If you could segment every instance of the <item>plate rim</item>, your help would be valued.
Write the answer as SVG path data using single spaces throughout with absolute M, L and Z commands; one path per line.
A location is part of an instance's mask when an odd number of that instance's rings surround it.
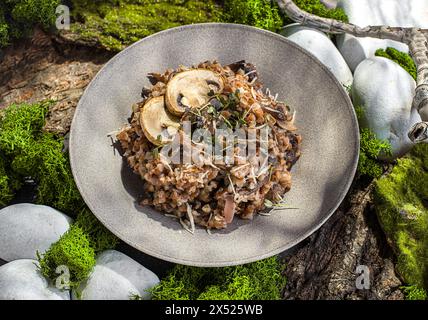
M 95 216 L 105 227 L 122 241 L 142 252 L 158 259 L 179 264 L 200 267 L 222 267 L 246 264 L 268 258 L 290 249 L 310 236 L 321 228 L 331 217 L 336 211 L 342 203 L 351 187 L 356 173 L 359 157 L 360 143 L 359 126 L 355 111 L 350 97 L 346 92 L 342 85 L 333 74 L 315 55 L 279 34 L 266 30 L 246 25 L 241 24 L 214 22 L 200 23 L 179 26 L 172 28 L 166 29 L 143 38 L 132 44 L 119 52 L 106 62 L 93 78 L 84 91 L 77 104 L 70 128 L 69 143 L 69 154 L 71 170 L 77 187 L 85 203 Z M 217 262 L 210 262 L 198 261 L 171 256 L 149 249 L 130 240 L 119 231 L 110 225 L 101 217 L 97 215 L 92 205 L 87 201 L 86 196 L 82 190 L 82 184 L 79 179 L 75 170 L 76 154 L 73 150 L 75 135 L 75 121 L 86 98 L 86 93 L 93 87 L 95 82 L 105 71 L 110 63 L 119 59 L 125 52 L 138 45 L 153 38 L 161 36 L 165 34 L 180 32 L 187 29 L 210 28 L 228 28 L 245 29 L 251 32 L 256 32 L 286 43 L 306 55 L 323 69 L 334 83 L 341 89 L 340 92 L 346 103 L 346 107 L 351 116 L 352 128 L 356 137 L 353 148 L 355 155 L 352 163 L 351 172 L 336 204 L 327 210 L 324 218 L 306 232 L 302 233 L 293 240 L 281 246 L 263 253 L 244 258 L 233 260 L 224 260 Z

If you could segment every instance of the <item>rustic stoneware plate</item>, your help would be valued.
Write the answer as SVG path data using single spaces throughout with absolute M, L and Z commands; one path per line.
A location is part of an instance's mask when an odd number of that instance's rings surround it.
M 297 244 L 316 230 L 327 220 L 342 201 L 350 186 L 355 173 L 358 158 L 359 138 L 357 121 L 349 98 L 342 86 L 326 68 L 312 55 L 279 35 L 247 26 L 227 24 L 197 24 L 167 30 L 141 40 L 118 54 L 105 65 L 87 88 L 78 105 L 71 129 L 70 144 L 71 165 L 77 185 L 86 203 L 101 222 L 123 241 L 152 256 L 176 263 L 199 266 L 225 266 L 247 263 L 277 254 Z M 303 137 L 302 156 L 293 169 L 293 187 L 284 199 L 293 209 L 275 210 L 271 216 L 256 216 L 253 221 L 234 220 L 228 229 L 214 232 L 210 236 L 203 228 L 198 228 L 193 236 L 185 231 L 177 221 L 161 214 L 150 208 L 139 206 L 136 201 L 141 189 L 141 179 L 132 173 L 113 146 L 109 133 L 120 128 L 131 114 L 131 105 L 139 100 L 142 87 L 149 84 L 146 75 L 150 72 L 162 72 L 168 68 L 174 68 L 181 64 L 189 66 L 210 59 L 218 59 L 223 65 L 244 59 L 256 65 L 264 85 L 297 111 L 297 125 Z

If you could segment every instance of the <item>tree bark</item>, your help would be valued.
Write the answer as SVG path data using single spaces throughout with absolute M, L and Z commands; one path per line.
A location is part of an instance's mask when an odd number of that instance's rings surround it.
M 408 45 L 410 54 L 415 62 L 417 67 L 417 77 L 415 94 L 413 101 L 413 105 L 418 111 L 423 122 L 418 123 L 409 129 L 408 137 L 414 142 L 424 142 L 428 143 L 428 29 L 381 26 L 374 26 L 360 27 L 356 25 L 332 19 L 324 18 L 311 14 L 302 10 L 291 0 L 277 0 L 280 9 L 293 20 L 307 26 L 317 28 L 324 32 L 335 34 L 346 33 L 358 37 L 369 37 L 381 39 L 388 39 L 398 41 Z
M 359 300 L 363 299 L 376 300 L 403 300 L 404 296 L 400 289 L 403 284 L 395 272 L 393 263 L 394 259 L 393 253 L 386 240 L 376 218 L 373 206 L 372 198 L 373 182 L 366 186 L 356 182 L 348 195 L 337 211 L 333 215 L 320 229 L 306 240 L 306 244 L 296 251 L 282 255 L 286 266 L 285 273 L 287 284 L 283 293 L 283 299 L 304 300 L 312 299 L 331 300 Z M 357 285 L 359 275 L 358 266 L 366 268 L 367 282 L 363 289 Z
M 93 48 L 80 47 L 72 43 L 59 43 L 52 40 L 51 36 L 39 29 L 36 29 L 31 39 L 25 39 L 18 41 L 4 50 L 4 55 L 0 59 L 0 109 L 14 103 L 26 102 L 31 103 L 51 99 L 55 101 L 51 107 L 45 126 L 45 130 L 65 135 L 69 130 L 76 106 L 85 88 L 106 61 L 111 58 L 112 54 L 94 50 Z

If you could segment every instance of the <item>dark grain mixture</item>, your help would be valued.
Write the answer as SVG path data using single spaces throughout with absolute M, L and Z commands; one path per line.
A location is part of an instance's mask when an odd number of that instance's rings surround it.
M 234 218 L 253 219 L 254 215 L 281 202 L 283 196 L 291 187 L 291 168 L 300 156 L 301 135 L 297 134 L 294 124 L 295 113 L 284 103 L 279 101 L 267 90 L 263 89 L 254 65 L 241 61 L 224 66 L 215 61 L 208 61 L 190 68 L 182 66 L 175 70 L 168 69 L 164 74 L 149 73 L 149 78 L 152 84 L 152 88 L 143 88 L 142 93 L 143 100 L 133 106 L 133 111 L 130 123 L 123 127 L 117 135 L 128 163 L 135 173 L 140 175 L 144 181 L 141 204 L 152 206 L 161 212 L 177 219 L 187 231 L 193 232 L 196 224 L 211 230 L 225 228 Z M 153 144 L 153 137 L 149 138 L 141 116 L 146 104 L 155 97 L 167 97 L 172 80 L 183 72 L 202 69 L 211 70 L 219 79 L 220 84 L 208 82 L 207 92 L 198 89 L 204 96 L 198 100 L 199 105 L 190 107 L 191 99 L 186 100 L 184 94 L 179 94 L 175 102 L 178 108 L 183 108 L 182 114 L 174 114 L 179 124 L 171 131 L 165 125 L 165 130 L 179 140 L 181 157 L 186 151 L 186 143 L 199 150 L 200 160 L 196 163 L 170 163 L 159 150 L 171 141 L 159 135 Z M 257 142 L 256 155 L 260 158 L 240 156 L 240 144 L 235 141 L 228 144 L 224 137 L 215 133 L 220 128 L 233 129 L 239 127 L 247 132 L 251 129 L 269 128 L 267 139 L 267 152 L 261 161 L 261 141 Z M 202 128 L 208 130 L 212 134 L 213 141 L 226 148 L 232 148 L 232 160 L 219 159 L 206 156 L 200 143 L 185 138 L 185 133 L 181 125 L 185 121 L 191 122 L 191 131 Z M 258 132 L 256 141 L 262 139 L 262 135 Z M 189 97 L 195 97 L 191 91 Z

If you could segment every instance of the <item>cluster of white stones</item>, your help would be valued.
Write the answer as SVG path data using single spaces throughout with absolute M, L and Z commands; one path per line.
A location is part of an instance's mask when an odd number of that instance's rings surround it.
M 41 274 L 37 258 L 36 252 L 43 253 L 68 230 L 73 220 L 57 210 L 45 206 L 30 204 L 15 204 L 0 210 L 0 259 L 8 262 L 0 267 L 0 300 L 59 300 L 82 299 L 93 300 L 104 299 L 127 300 L 134 296 L 144 299 L 150 299 L 149 289 L 159 283 L 157 275 L 126 255 L 116 250 L 107 250 L 98 254 L 95 267 L 86 282 L 70 294 L 70 290 L 64 289 L 64 282 L 47 279 Z
M 415 81 L 404 69 L 391 60 L 375 56 L 375 50 L 392 47 L 404 52 L 408 52 L 408 47 L 404 44 L 390 40 L 384 40 L 369 38 L 358 38 L 348 35 L 337 35 L 336 44 L 325 34 L 317 30 L 295 24 L 284 28 L 282 34 L 311 53 L 321 61 L 346 88 L 353 87 L 350 91 L 354 105 L 363 108 L 365 116 L 361 124 L 375 133 L 378 138 L 386 140 L 392 145 L 392 156 L 383 156 L 383 160 L 390 160 L 400 156 L 409 151 L 413 144 L 408 137 L 408 130 L 416 123 L 422 120 L 412 105 L 415 88 Z M 402 27 L 415 27 L 428 28 L 428 1 L 424 0 L 327 0 L 323 0 L 330 7 L 336 5 L 343 8 L 348 17 L 350 22 L 362 27 L 370 25 L 384 25 Z

